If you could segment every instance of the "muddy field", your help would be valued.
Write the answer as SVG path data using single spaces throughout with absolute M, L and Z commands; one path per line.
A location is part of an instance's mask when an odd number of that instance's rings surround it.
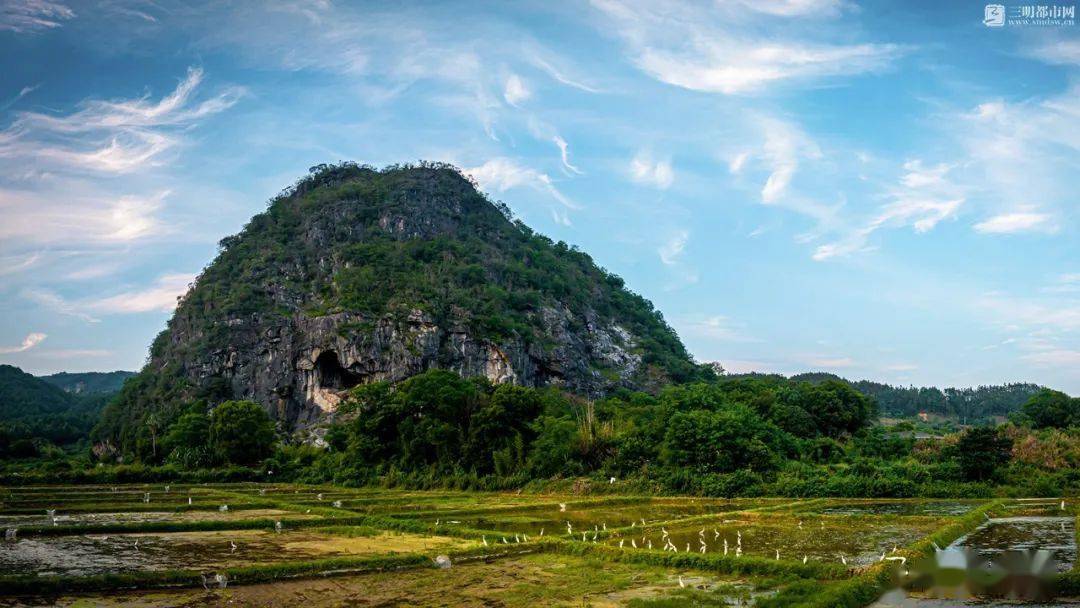
M 45 605 L 78 606 L 387 606 L 678 605 L 743 606 L 790 590 L 824 589 L 890 564 L 907 564 L 910 549 L 941 530 L 971 521 L 953 545 L 993 557 L 1011 549 L 1051 551 L 1058 571 L 1069 571 L 1077 562 L 1075 512 L 1055 498 L 990 504 L 974 500 L 832 500 L 599 497 L 513 493 L 427 492 L 252 484 L 181 485 L 145 484 L 121 486 L 0 488 L 0 589 L 0 606 Z M 900 594 L 903 602 L 938 601 L 917 595 Z

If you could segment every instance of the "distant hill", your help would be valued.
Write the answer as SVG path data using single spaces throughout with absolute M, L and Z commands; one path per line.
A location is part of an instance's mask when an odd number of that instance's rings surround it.
M 792 376 L 793 380 L 816 382 L 832 379 L 846 382 L 862 393 L 876 399 L 881 415 L 889 417 L 911 417 L 923 412 L 954 418 L 963 423 L 974 423 L 998 416 L 1005 416 L 1017 410 L 1033 395 L 1044 387 L 1035 384 L 1023 383 L 983 386 L 972 388 L 899 387 L 873 381 L 863 380 L 853 382 L 830 373 L 814 372 Z
M 59 445 L 73 444 L 86 437 L 96 422 L 105 403 L 115 394 L 115 390 L 105 391 L 106 387 L 117 384 L 117 374 L 127 374 L 127 372 L 113 372 L 105 374 L 67 374 L 72 377 L 91 376 L 89 381 L 75 381 L 71 386 L 93 386 L 91 390 L 84 389 L 80 392 L 69 392 L 45 379 L 36 377 L 10 365 L 0 365 L 0 457 L 7 456 L 12 445 L 19 442 L 39 444 L 43 441 Z M 22 455 L 28 455 L 25 449 L 20 448 Z
M 63 372 L 39 377 L 44 381 L 59 388 L 68 393 L 83 395 L 107 393 L 114 393 L 119 391 L 125 381 L 136 374 L 136 372 L 126 371 L 114 371 L 110 372 L 87 372 L 77 373 Z
M 257 401 L 287 429 L 303 428 L 333 410 L 345 390 L 357 384 L 384 380 L 397 382 L 433 368 L 530 387 L 557 386 L 582 395 L 599 396 L 621 388 L 653 390 L 669 382 L 693 379 L 704 373 L 652 303 L 626 288 L 622 279 L 598 266 L 590 256 L 563 242 L 555 242 L 512 220 L 507 206 L 490 201 L 460 171 L 446 165 L 392 166 L 382 170 L 347 163 L 336 166 L 318 166 L 251 220 L 240 234 L 222 239 L 220 253 L 181 300 L 167 328 L 153 343 L 147 366 L 105 411 L 97 437 L 131 448 L 147 416 L 172 421 L 187 400 L 241 398 Z

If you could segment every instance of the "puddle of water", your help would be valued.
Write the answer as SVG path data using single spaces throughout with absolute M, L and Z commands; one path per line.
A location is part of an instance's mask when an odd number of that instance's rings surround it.
M 952 546 L 967 548 L 974 550 L 983 556 L 991 559 L 1006 551 L 1045 550 L 1052 553 L 1059 566 L 1059 571 L 1070 570 L 1077 558 L 1075 519 L 1071 517 L 1050 517 L 1028 516 L 1020 517 L 997 518 L 988 521 L 971 533 L 954 542 Z
M 22 539 L 0 543 L 0 574 L 26 573 L 76 575 L 170 569 L 210 570 L 228 567 L 351 555 L 417 551 L 435 551 L 472 544 L 466 540 L 388 533 L 367 537 L 345 537 L 309 531 L 298 531 L 279 534 L 262 531 L 223 531 L 162 534 L 88 535 Z
M 927 501 L 905 500 L 883 500 L 879 501 L 859 501 L 828 503 L 799 512 L 814 513 L 829 515 L 896 515 L 911 516 L 915 515 L 936 516 L 955 516 L 964 514 L 987 501 Z
M 54 518 L 57 525 L 104 525 L 122 523 L 208 521 L 231 521 L 266 518 L 289 519 L 310 519 L 318 516 L 273 509 L 234 509 L 226 512 L 215 510 L 190 510 L 186 511 L 85 513 L 59 514 Z M 42 515 L 0 515 L 0 529 L 29 526 L 44 526 L 53 525 L 53 519 L 43 513 Z

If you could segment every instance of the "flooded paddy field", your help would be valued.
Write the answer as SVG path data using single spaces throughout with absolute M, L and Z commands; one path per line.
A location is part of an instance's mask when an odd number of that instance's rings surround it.
M 474 542 L 444 537 L 385 532 L 361 536 L 348 536 L 307 530 L 279 533 L 257 530 L 190 532 L 150 534 L 79 535 L 20 539 L 0 543 L 0 574 L 77 575 L 169 570 L 206 570 L 343 556 L 439 551 L 472 546 Z
M 796 516 L 772 517 L 745 517 L 734 515 L 730 518 L 720 516 L 710 521 L 696 521 L 689 525 L 651 526 L 641 530 L 623 530 L 621 534 L 608 540 L 609 544 L 640 549 L 674 547 L 675 552 L 708 553 L 749 556 L 794 561 L 808 560 L 853 566 L 863 566 L 880 561 L 882 554 L 887 555 L 924 537 L 942 526 L 944 522 L 941 518 L 920 516 L 902 517 L 850 517 L 818 516 L 803 518 Z
M 991 554 L 1001 549 L 1034 548 L 1052 551 L 1064 570 L 1076 562 L 1074 508 L 1055 518 L 1054 499 L 1006 501 L 991 522 L 964 516 L 987 501 L 753 498 L 741 499 L 397 490 L 277 484 L 157 484 L 85 487 L 0 488 L 0 528 L 13 533 L 0 543 L 0 605 L 123 606 L 336 606 L 359 605 L 517 606 L 550 605 L 633 606 L 666 605 L 748 606 L 790 585 L 810 583 L 822 587 L 865 571 L 944 528 L 965 520 L 965 535 L 955 544 Z M 436 568 L 436 557 L 453 561 L 449 569 Z M 223 588 L 212 577 L 225 573 Z M 94 533 L 94 526 L 120 526 Z M 274 532 L 273 520 L 286 524 Z
M 549 534 L 567 534 L 568 529 L 577 533 L 650 524 L 699 516 L 732 512 L 758 507 L 773 503 L 754 500 L 664 499 L 627 502 L 619 499 L 611 499 L 610 502 L 572 503 L 553 503 L 536 507 L 457 513 L 452 511 L 421 514 L 418 518 L 427 522 L 439 521 L 442 525 L 527 534 L 537 536 L 542 532 Z
M 911 499 L 895 499 L 893 500 L 842 500 L 826 501 L 793 510 L 800 513 L 814 513 L 826 515 L 910 515 L 933 516 L 960 516 L 987 502 L 983 500 L 933 500 Z
M 95 526 L 128 523 L 161 522 L 230 521 L 239 521 L 270 518 L 284 521 L 302 519 L 314 519 L 320 516 L 276 509 L 258 508 L 247 509 L 235 507 L 225 512 L 214 509 L 167 511 L 108 512 L 58 513 L 54 516 L 49 516 L 42 511 L 42 515 L 0 515 L 0 529 L 5 529 L 32 526 L 66 525 Z
M 627 606 L 651 599 L 690 600 L 707 597 L 711 605 L 748 606 L 753 598 L 772 593 L 778 583 L 767 578 L 724 575 L 693 570 L 606 562 L 594 559 L 548 554 L 535 554 L 508 558 L 493 562 L 462 563 L 446 570 L 429 569 L 290 581 L 213 590 L 196 589 L 191 590 L 88 595 L 38 600 L 0 600 L 0 607 L 48 605 L 79 607 L 99 606 L 170 607 L 219 605 L 244 606 L 453 606 L 476 607 L 586 606 L 601 607 Z
M 972 549 L 982 556 L 992 559 L 1008 551 L 1028 551 L 1041 550 L 1050 552 L 1058 564 L 1058 571 L 1069 571 L 1077 562 L 1077 546 L 1075 517 L 1022 516 L 991 519 L 974 531 L 956 542 L 953 546 Z

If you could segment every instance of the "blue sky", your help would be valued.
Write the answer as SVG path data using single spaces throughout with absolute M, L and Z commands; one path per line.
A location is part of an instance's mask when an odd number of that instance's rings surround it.
M 211 2 L 8 0 L 0 11 L 0 360 L 36 373 L 139 368 L 180 293 L 215 254 L 217 240 L 235 232 L 275 194 L 317 163 L 351 160 L 379 165 L 422 159 L 453 162 L 540 232 L 579 246 L 656 304 L 700 361 L 719 361 L 732 371 L 824 371 L 900 384 L 960 386 L 1030 380 L 1080 394 L 1080 248 L 1076 237 L 1080 183 L 1080 30 L 1074 25 L 984 26 L 983 2 L 879 2 L 862 5 L 842 0 L 732 0 L 683 4 L 651 1 L 350 3 L 344 2 Z

